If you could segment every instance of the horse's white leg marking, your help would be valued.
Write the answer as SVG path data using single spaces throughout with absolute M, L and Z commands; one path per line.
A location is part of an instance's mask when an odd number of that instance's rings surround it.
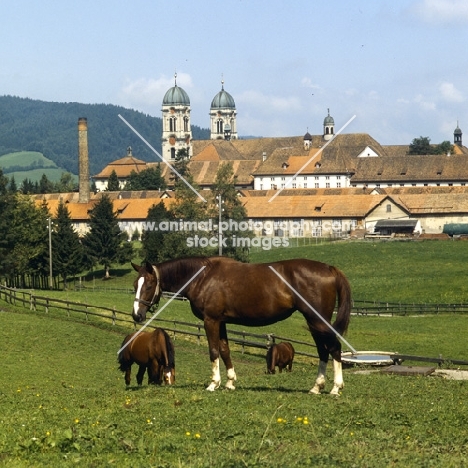
M 315 384 L 313 388 L 308 392 L 311 394 L 320 394 L 322 389 L 325 387 L 327 362 L 319 361 L 318 372 Z
M 144 277 L 140 277 L 138 280 L 138 285 L 135 297 L 133 309 L 134 310 L 134 314 L 136 317 L 138 310 L 139 306 L 139 302 L 138 302 L 140 298 L 141 289 L 143 285 L 144 281 Z
M 332 390 L 329 394 L 335 395 L 339 395 L 339 390 L 341 390 L 344 386 L 343 376 L 342 371 L 342 363 L 335 360 L 333 360 L 334 374 L 334 385 Z
M 220 372 L 219 362 L 219 358 L 216 358 L 212 363 L 212 381 L 208 387 L 207 386 L 206 390 L 211 391 L 213 391 L 219 387 L 221 381 Z
M 228 380 L 226 384 L 226 388 L 229 389 L 234 390 L 235 388 L 234 383 L 237 379 L 236 372 L 235 374 L 234 368 L 231 368 L 227 369 L 227 378 Z

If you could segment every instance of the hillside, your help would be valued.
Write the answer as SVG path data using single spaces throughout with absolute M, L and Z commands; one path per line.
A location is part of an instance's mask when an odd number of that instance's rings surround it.
M 10 179 L 14 178 L 17 184 L 21 184 L 23 180 L 27 179 L 33 182 L 39 181 L 44 174 L 46 175 L 48 180 L 52 182 L 58 182 L 63 174 L 66 170 L 57 166 L 53 161 L 43 156 L 42 153 L 30 151 L 21 151 L 0 156 L 0 167 L 5 175 Z M 77 181 L 78 177 L 75 175 L 74 179 Z
M 10 96 L 0 96 L 0 155 L 25 151 L 42 153 L 44 157 L 51 160 L 59 167 L 74 174 L 78 173 L 78 143 L 77 122 L 79 117 L 86 117 L 88 121 L 88 140 L 91 175 L 96 174 L 110 162 L 125 156 L 127 147 L 131 146 L 135 157 L 147 161 L 156 161 L 156 156 L 121 120 L 118 115 L 122 115 L 157 151 L 161 152 L 162 119 L 119 106 L 107 104 L 91 104 L 48 102 Z M 193 139 L 209 139 L 209 130 L 192 125 Z

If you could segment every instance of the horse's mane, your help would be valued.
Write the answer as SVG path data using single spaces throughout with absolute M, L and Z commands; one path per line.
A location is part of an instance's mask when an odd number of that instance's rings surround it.
M 211 258 L 199 256 L 201 257 L 194 257 L 180 258 L 166 261 L 156 265 L 156 266 L 160 271 L 161 277 L 177 278 L 184 279 L 194 275 L 202 266 L 211 267 Z

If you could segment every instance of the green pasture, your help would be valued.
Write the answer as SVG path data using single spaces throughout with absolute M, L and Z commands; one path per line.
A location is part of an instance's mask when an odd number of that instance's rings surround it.
M 212 393 L 203 390 L 209 382 L 211 370 L 205 341 L 176 335 L 176 386 L 135 386 L 126 389 L 116 358 L 124 336 L 134 330 L 131 326 L 113 326 L 96 317 L 86 322 L 77 314 L 67 317 L 57 310 L 32 312 L 0 301 L 0 314 L 2 367 L 0 377 L 0 466 L 17 467 L 29 466 L 208 467 L 280 467 L 299 466 L 332 467 L 468 467 L 468 423 L 467 382 L 447 380 L 438 377 L 392 376 L 369 367 L 370 374 L 352 366 L 344 370 L 345 387 L 340 397 L 329 396 L 333 374 L 329 365 L 326 392 L 319 396 L 308 394 L 317 373 L 317 360 L 298 356 L 290 373 L 266 375 L 265 351 L 249 348 L 243 353 L 239 346 L 233 345 L 233 360 L 238 378 L 235 392 L 222 389 Z M 435 242 L 333 243 L 255 253 L 252 262 L 295 257 L 312 258 L 339 266 L 348 276 L 356 299 L 411 302 L 464 302 L 468 298 L 464 268 L 468 244 L 464 242 Z M 468 360 L 465 339 L 468 316 L 445 313 L 440 315 L 384 317 L 353 316 L 346 338 L 357 350 L 382 350 L 425 356 Z M 112 307 L 130 313 L 133 296 L 129 289 L 136 274 L 129 266 L 114 266 L 112 280 L 102 281 L 100 270 L 85 278 L 79 291 L 34 291 L 38 294 Z M 269 332 L 306 341 L 310 339 L 301 316 L 295 313 L 290 319 L 270 327 L 249 329 L 257 333 Z M 195 321 L 187 302 L 172 301 L 157 318 Z
M 412 303 L 468 303 L 468 241 L 444 241 L 389 241 L 385 242 L 367 241 L 343 241 L 327 242 L 296 247 L 271 249 L 251 252 L 251 263 L 272 261 L 293 258 L 308 258 L 324 262 L 339 267 L 351 281 L 354 300 Z M 81 284 L 87 291 L 105 289 L 109 291 L 124 288 L 131 288 L 136 274 L 130 265 L 121 266 L 117 265 L 110 270 L 113 277 L 110 281 L 103 281 L 104 273 L 101 269 L 85 275 Z M 102 298 L 109 305 L 113 298 L 111 294 L 108 299 Z M 67 291 L 68 297 L 73 297 L 74 291 Z M 143 260 L 137 257 L 133 260 L 137 263 Z M 75 286 L 81 285 L 77 279 Z
M 0 167 L 3 168 L 5 174 L 10 180 L 13 176 L 19 186 L 23 180 L 27 179 L 36 182 L 40 181 L 41 177 L 45 174 L 48 180 L 52 182 L 59 182 L 65 170 L 59 167 L 52 161 L 39 152 L 31 151 L 21 151 L 7 154 L 0 156 Z M 16 167 L 16 170 L 10 172 L 9 168 Z

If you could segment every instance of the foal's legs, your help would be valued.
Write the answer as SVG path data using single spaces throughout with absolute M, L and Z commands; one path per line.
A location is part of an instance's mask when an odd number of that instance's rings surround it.
M 233 390 L 235 389 L 234 382 L 236 381 L 237 377 L 233 367 L 230 355 L 229 343 L 228 342 L 226 327 L 226 323 L 222 322 L 220 325 L 220 351 L 221 357 L 225 365 L 227 372 L 227 379 L 226 388 Z
M 125 382 L 128 387 L 130 385 L 131 377 L 131 365 L 129 365 L 125 372 Z
M 146 369 L 146 365 L 140 365 L 139 368 L 136 378 L 137 378 L 137 382 L 141 387 L 143 380 Z

